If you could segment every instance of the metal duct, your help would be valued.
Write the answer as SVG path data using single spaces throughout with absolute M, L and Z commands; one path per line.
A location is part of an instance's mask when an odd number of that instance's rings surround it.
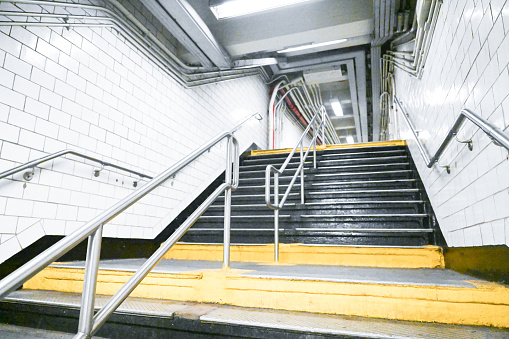
M 140 0 L 152 13 L 188 51 L 200 61 L 205 66 L 210 67 L 214 65 L 221 69 L 228 69 L 232 68 L 232 62 L 230 57 L 224 48 L 220 45 L 204 22 L 198 14 L 186 0 Z

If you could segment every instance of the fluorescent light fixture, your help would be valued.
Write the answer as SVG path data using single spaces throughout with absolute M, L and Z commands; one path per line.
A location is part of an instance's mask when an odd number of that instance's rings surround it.
M 346 138 L 346 140 L 348 144 L 352 144 L 354 143 L 354 139 L 352 135 L 348 135 Z
M 333 110 L 335 115 L 337 116 L 341 116 L 345 115 L 343 113 L 342 107 L 339 101 L 331 101 L 331 106 Z
M 310 0 L 210 0 L 209 5 L 210 9 L 218 20 L 242 16 L 282 7 L 304 2 L 308 1 Z
M 319 43 L 313 43 L 299 46 L 295 47 L 292 47 L 277 51 L 277 53 L 286 53 L 303 50 L 310 49 L 337 44 L 347 41 L 347 39 L 338 39 L 340 40 L 336 40 Z

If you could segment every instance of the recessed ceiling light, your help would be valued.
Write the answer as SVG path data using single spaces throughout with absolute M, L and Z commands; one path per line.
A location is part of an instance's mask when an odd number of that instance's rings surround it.
M 210 0 L 209 5 L 210 9 L 218 20 L 236 17 L 255 13 L 277 8 L 304 2 L 311 0 L 238 0 Z
M 331 106 L 333 110 L 335 115 L 337 116 L 341 116 L 345 115 L 343 113 L 342 107 L 339 101 L 331 101 Z
M 352 144 L 354 143 L 354 139 L 352 135 L 348 135 L 346 138 L 346 140 L 348 144 Z
M 277 51 L 277 53 L 286 53 L 303 50 L 310 49 L 337 44 L 342 43 L 347 41 L 347 39 L 338 39 L 340 40 L 336 40 L 319 43 L 314 43 L 293 47 L 292 47 Z

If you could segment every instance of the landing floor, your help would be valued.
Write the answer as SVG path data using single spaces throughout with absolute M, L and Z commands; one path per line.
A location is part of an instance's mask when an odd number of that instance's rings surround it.
M 385 284 L 394 285 L 413 285 L 476 288 L 475 282 L 484 282 L 482 280 L 445 269 L 409 269 L 333 266 L 307 265 L 300 265 L 262 264 L 242 262 L 231 262 L 231 269 L 239 270 L 238 275 L 248 277 L 309 280 L 320 281 Z M 154 268 L 153 273 L 182 273 L 221 269 L 223 263 L 215 261 L 164 259 Z M 129 272 L 135 271 L 144 263 L 144 259 L 123 259 L 119 260 L 101 260 L 100 269 L 104 270 L 125 271 Z M 84 268 L 85 261 L 53 264 L 52 267 L 77 268 Z
M 369 338 L 416 339 L 422 338 L 431 339 L 456 339 L 460 338 L 479 339 L 496 339 L 509 338 L 509 331 L 501 329 L 485 327 L 452 325 L 388 320 L 336 315 L 332 315 L 238 307 L 223 305 L 136 298 L 128 298 L 119 308 L 116 313 L 144 315 L 154 317 L 194 319 L 203 323 L 232 325 L 281 329 L 289 331 L 304 331 L 312 335 L 330 335 L 342 337 Z M 80 294 L 49 291 L 20 290 L 12 293 L 8 298 L 8 302 L 40 304 L 75 308 L 79 308 Z M 21 334 L 20 330 L 11 326 L 0 325 L 0 337 L 9 338 L 10 333 Z M 26 329 L 35 333 L 35 338 L 48 338 L 52 336 L 44 336 L 46 331 Z M 97 306 L 102 306 L 110 297 L 98 295 L 97 300 Z M 22 335 L 15 338 L 23 338 Z

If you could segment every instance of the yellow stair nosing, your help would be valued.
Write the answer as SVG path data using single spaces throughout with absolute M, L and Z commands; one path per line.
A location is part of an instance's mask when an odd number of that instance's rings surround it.
M 405 146 L 407 145 L 406 141 L 402 140 L 397 140 L 395 141 L 373 142 L 354 144 L 331 145 L 321 146 L 317 146 L 317 150 L 320 151 L 325 150 L 357 148 L 389 146 Z M 286 153 L 290 153 L 293 149 L 288 148 L 284 149 L 262 150 L 252 150 L 250 155 L 265 155 Z M 306 151 L 307 147 L 302 150 Z M 300 152 L 300 149 L 295 150 Z

